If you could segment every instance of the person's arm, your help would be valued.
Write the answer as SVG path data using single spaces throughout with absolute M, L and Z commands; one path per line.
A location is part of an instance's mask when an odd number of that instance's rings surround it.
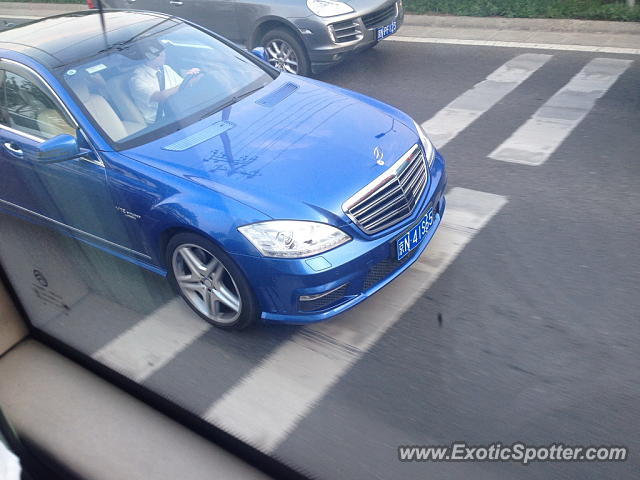
M 150 100 L 154 102 L 160 102 L 165 100 L 179 91 L 180 85 L 174 87 L 159 91 L 154 92 L 150 97 Z
M 179 91 L 184 81 L 191 83 L 195 81 L 201 76 L 199 68 L 193 68 L 185 73 L 190 77 L 185 80 L 169 66 L 165 64 L 163 73 L 167 76 L 169 81 L 174 84 L 174 86 L 153 92 L 150 96 L 150 101 L 157 102 L 163 101 L 175 94 Z
M 170 92 L 163 98 L 163 100 L 171 96 L 184 87 L 188 87 L 194 84 L 203 76 L 199 68 L 192 68 L 184 73 L 184 78 L 179 74 L 169 65 L 164 65 L 163 69 L 165 74 L 166 84 L 167 87 L 165 91 Z
M 132 95 L 138 104 L 148 104 L 153 101 L 157 103 L 165 100 L 177 92 L 179 88 L 179 84 L 163 90 L 158 90 L 157 85 L 157 81 L 148 81 L 147 77 L 143 75 L 135 75 L 131 81 L 131 87 Z M 179 81 L 183 80 L 178 75 Z
M 185 76 L 189 78 L 184 79 L 188 82 L 187 86 L 191 86 L 197 83 L 204 75 L 200 69 L 196 67 L 189 69 L 186 73 L 185 71 Z

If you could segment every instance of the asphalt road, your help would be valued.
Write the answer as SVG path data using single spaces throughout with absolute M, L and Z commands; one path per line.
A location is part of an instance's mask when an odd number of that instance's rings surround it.
M 527 466 L 483 463 L 467 464 L 402 464 L 394 459 L 393 446 L 400 444 L 446 444 L 460 439 L 472 444 L 522 441 L 532 444 L 623 444 L 635 449 L 640 443 L 639 351 L 640 219 L 640 95 L 640 64 L 635 60 L 543 165 L 529 166 L 493 160 L 487 157 L 591 60 L 602 55 L 538 51 L 554 55 L 545 65 L 446 145 L 442 151 L 448 162 L 449 184 L 505 196 L 509 201 L 434 284 L 285 442 L 279 453 L 294 459 L 302 441 L 314 454 L 304 457 L 320 471 L 335 467 L 326 478 L 460 478 L 463 473 L 472 478 L 633 478 L 640 468 L 635 454 L 624 464 L 543 464 Z M 417 119 L 426 120 L 522 50 L 385 43 L 369 53 L 323 75 L 322 79 L 368 94 L 403 109 Z
M 320 75 L 320 79 L 370 95 L 402 109 L 440 133 L 449 175 L 449 202 L 443 226 L 416 266 L 354 311 L 316 328 L 264 326 L 237 335 L 205 327 L 173 298 L 161 279 L 37 227 L 4 217 L 0 250 L 13 281 L 26 298 L 34 292 L 31 264 L 40 267 L 48 277 L 49 301 L 32 302 L 30 314 L 42 328 L 269 453 L 318 478 L 336 479 L 513 478 L 637 478 L 640 413 L 640 302 L 638 298 L 640 279 L 640 161 L 640 64 L 637 57 L 588 53 L 384 42 L 376 48 Z M 521 441 L 533 445 L 627 445 L 632 451 L 626 463 L 540 463 L 527 466 L 503 463 L 406 463 L 398 461 L 398 445 L 447 445 L 456 440 L 473 445 Z

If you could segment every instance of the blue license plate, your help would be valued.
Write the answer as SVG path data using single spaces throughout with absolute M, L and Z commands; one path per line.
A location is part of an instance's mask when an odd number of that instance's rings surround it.
M 397 23 L 395 19 L 394 21 L 387 25 L 382 27 L 377 28 L 376 38 L 378 41 L 396 32 L 397 30 Z
M 433 209 L 430 209 L 419 222 L 400 238 L 396 242 L 397 259 L 400 260 L 420 244 L 421 242 L 426 236 L 434 222 L 434 218 Z

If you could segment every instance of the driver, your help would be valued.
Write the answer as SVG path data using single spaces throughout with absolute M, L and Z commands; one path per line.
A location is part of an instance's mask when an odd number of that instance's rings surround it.
M 153 124 L 163 116 L 163 105 L 166 100 L 177 93 L 186 81 L 185 86 L 191 85 L 200 78 L 200 68 L 193 68 L 187 71 L 184 79 L 170 66 L 166 64 L 166 53 L 163 45 L 159 42 L 154 42 L 145 46 L 143 53 L 145 61 L 142 65 L 136 68 L 130 81 L 130 89 L 133 100 L 139 109 L 148 125 Z

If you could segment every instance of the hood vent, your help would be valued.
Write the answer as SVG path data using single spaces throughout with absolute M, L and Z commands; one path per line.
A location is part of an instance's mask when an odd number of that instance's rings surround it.
M 276 90 L 256 101 L 257 104 L 268 107 L 271 107 L 277 104 L 289 96 L 296 91 L 300 87 L 292 82 L 288 82 Z
M 207 127 L 200 131 L 169 145 L 163 147 L 164 150 L 175 151 L 184 151 L 219 135 L 234 127 L 236 125 L 229 121 L 219 121 Z

